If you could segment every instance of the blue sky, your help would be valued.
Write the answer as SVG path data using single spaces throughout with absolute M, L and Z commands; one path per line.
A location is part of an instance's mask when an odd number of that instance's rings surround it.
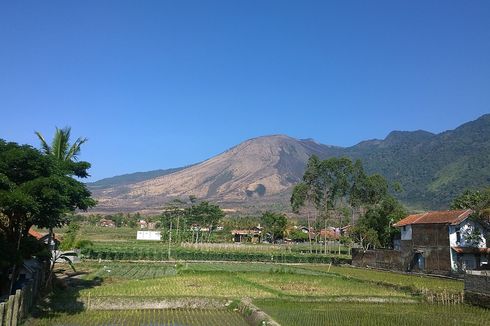
M 182 166 L 206 159 L 252 137 L 279 133 L 298 138 L 313 138 L 322 143 L 343 146 L 351 146 L 364 139 L 383 138 L 392 130 L 424 130 L 441 132 L 490 112 L 490 1 L 249 1 L 1 1 L 0 6 L 0 85 L 1 139 L 39 145 L 33 131 L 38 130 L 50 139 L 56 127 L 71 126 L 73 135 L 90 138 L 83 148 L 81 158 L 92 163 L 92 180 L 124 173 Z

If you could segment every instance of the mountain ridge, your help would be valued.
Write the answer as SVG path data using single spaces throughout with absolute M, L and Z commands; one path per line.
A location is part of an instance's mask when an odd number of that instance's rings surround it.
M 187 167 L 145 172 L 121 181 L 104 179 L 88 185 L 100 205 L 98 210 L 113 211 L 158 210 L 169 200 L 194 195 L 201 199 L 213 200 L 227 207 L 238 209 L 251 208 L 255 209 L 273 206 L 287 208 L 290 191 L 293 185 L 300 181 L 308 158 L 314 154 L 323 159 L 338 156 L 361 159 L 368 173 L 381 173 L 391 182 L 399 182 L 406 191 L 395 195 L 406 204 L 419 208 L 444 208 L 452 198 L 467 187 L 478 187 L 490 183 L 490 113 L 451 130 L 436 134 L 422 130 L 410 131 L 391 131 L 384 140 L 366 140 L 348 148 L 321 144 L 310 138 L 299 140 L 283 134 L 254 137 L 202 162 Z

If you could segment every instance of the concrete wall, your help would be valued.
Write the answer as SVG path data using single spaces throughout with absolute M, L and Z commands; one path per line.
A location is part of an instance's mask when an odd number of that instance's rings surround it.
M 394 250 L 385 250 L 381 249 L 375 250 L 369 250 L 365 251 L 360 248 L 352 248 L 352 265 L 359 267 L 370 267 L 379 268 L 403 271 L 403 266 L 401 258 L 401 252 Z
M 464 278 L 465 287 L 464 291 L 465 295 L 465 302 L 470 304 L 482 306 L 490 309 L 490 271 L 467 271 Z

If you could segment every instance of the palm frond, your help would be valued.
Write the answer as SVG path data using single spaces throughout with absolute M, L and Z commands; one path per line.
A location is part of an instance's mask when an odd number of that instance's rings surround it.
M 67 154 L 66 160 L 72 160 L 72 159 L 76 161 L 81 149 L 81 145 L 85 143 L 88 139 L 79 137 L 75 142 L 70 148 Z
M 38 137 L 40 139 L 41 143 L 42 150 L 43 150 L 45 154 L 51 154 L 51 149 L 47 142 L 40 132 L 36 131 L 35 132 L 35 133 Z

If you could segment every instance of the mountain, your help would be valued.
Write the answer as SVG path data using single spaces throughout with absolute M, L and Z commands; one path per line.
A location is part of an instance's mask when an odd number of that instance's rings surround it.
M 158 211 L 168 200 L 194 195 L 199 198 L 215 201 L 228 208 L 252 213 L 268 208 L 287 209 L 292 186 L 301 180 L 308 158 L 314 154 L 323 159 L 336 156 L 343 156 L 361 160 L 369 173 L 381 173 L 391 182 L 400 182 L 404 191 L 395 195 L 406 204 L 413 208 L 424 209 L 445 208 L 454 197 L 466 188 L 480 187 L 490 184 L 490 113 L 465 124 L 455 129 L 438 134 L 420 130 L 411 132 L 403 131 L 393 131 L 383 140 L 368 140 L 347 148 L 319 144 L 311 139 L 298 140 L 284 135 L 265 136 L 248 140 L 206 161 L 184 168 L 152 171 L 104 179 L 88 185 L 100 204 L 95 210 L 108 212 L 127 211 Z
M 187 168 L 154 177 L 149 174 L 139 174 L 141 181 L 133 182 L 119 182 L 109 186 L 110 180 L 106 179 L 90 184 L 89 187 L 99 202 L 97 210 L 106 211 L 149 210 L 161 208 L 165 202 L 173 198 L 181 198 L 193 195 L 199 198 L 213 200 L 231 208 L 242 209 L 244 205 L 254 207 L 262 203 L 269 204 L 273 201 L 278 201 L 283 204 L 289 195 L 290 187 L 300 181 L 305 167 L 305 163 L 311 155 L 315 154 L 321 157 L 334 156 L 341 148 L 318 144 L 311 140 L 299 140 L 283 135 L 273 135 L 248 140 L 210 159 Z
M 187 167 L 179 167 L 181 168 L 161 169 L 144 172 L 138 172 L 116 176 L 108 178 L 105 178 L 89 184 L 90 188 L 93 190 L 99 190 L 113 187 L 124 186 L 127 184 L 134 183 L 151 179 L 173 173 L 184 169 Z

